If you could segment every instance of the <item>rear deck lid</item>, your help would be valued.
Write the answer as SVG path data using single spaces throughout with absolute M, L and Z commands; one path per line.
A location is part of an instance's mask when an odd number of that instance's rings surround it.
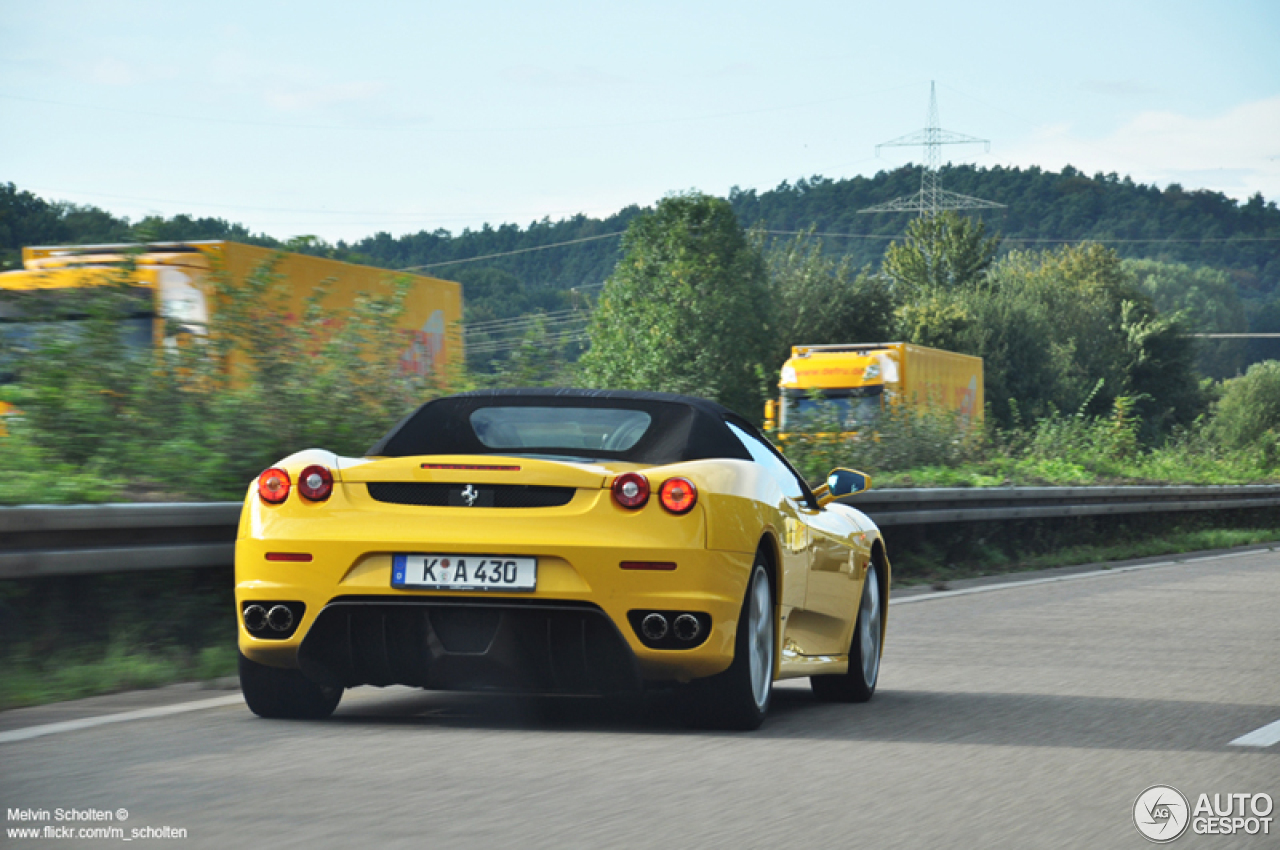
M 345 483 L 395 482 L 434 482 L 456 484 L 523 485 L 566 487 L 581 489 L 600 489 L 606 486 L 614 473 L 609 466 L 586 460 L 581 462 L 517 456 L 487 455 L 421 455 L 391 458 L 340 459 L 341 480 Z

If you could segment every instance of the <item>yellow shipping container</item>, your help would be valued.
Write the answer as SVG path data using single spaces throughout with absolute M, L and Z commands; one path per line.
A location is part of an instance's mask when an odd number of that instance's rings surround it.
M 398 360 L 406 370 L 443 379 L 451 366 L 462 364 L 464 353 L 459 329 L 462 313 L 462 286 L 456 282 L 220 240 L 139 245 L 60 246 L 23 248 L 24 269 L 0 274 L 0 290 L 64 290 L 103 285 L 118 279 L 123 265 L 130 259 L 135 267 L 129 282 L 140 291 L 140 309 L 132 320 L 136 325 L 134 340 L 139 344 L 163 342 L 165 318 L 175 321 L 187 332 L 201 336 L 218 305 L 208 277 L 217 269 L 226 272 L 232 281 L 241 281 L 255 269 L 279 255 L 274 272 L 283 276 L 291 290 L 288 308 L 294 317 L 302 316 L 306 299 L 323 283 L 331 287 L 323 306 L 340 313 L 352 307 L 358 294 L 385 291 L 386 280 L 405 276 L 413 282 L 399 326 L 406 339 Z M 0 320 L 9 319 L 10 333 L 21 329 L 12 322 L 17 316 L 11 309 L 0 313 Z

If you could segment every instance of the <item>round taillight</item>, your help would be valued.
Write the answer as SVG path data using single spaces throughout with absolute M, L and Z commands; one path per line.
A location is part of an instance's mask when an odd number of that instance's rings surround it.
M 281 504 L 287 499 L 291 486 L 291 481 L 287 472 L 279 468 L 270 468 L 259 475 L 258 482 L 258 494 L 263 501 L 272 504 Z
M 612 487 L 612 492 L 617 503 L 623 507 L 631 509 L 637 509 L 644 506 L 649 499 L 650 489 L 648 480 L 642 474 L 630 472 L 618 476 L 614 481 Z
M 318 465 L 311 465 L 302 470 L 299 478 L 298 489 L 301 495 L 311 501 L 324 501 L 331 495 L 333 487 L 333 480 L 332 473 L 325 467 Z
M 697 490 L 694 484 L 687 479 L 678 477 L 666 480 L 660 487 L 659 500 L 663 507 L 670 512 L 676 514 L 684 514 L 693 508 L 697 500 Z

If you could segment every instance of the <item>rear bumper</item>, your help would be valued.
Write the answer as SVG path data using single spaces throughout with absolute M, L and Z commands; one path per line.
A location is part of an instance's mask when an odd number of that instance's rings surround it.
M 239 539 L 236 550 L 237 615 L 252 601 L 299 602 L 301 615 L 295 629 L 282 639 L 254 637 L 239 616 L 239 648 L 250 659 L 270 666 L 299 668 L 313 680 L 341 686 L 402 684 L 437 689 L 490 689 L 576 693 L 606 693 L 635 689 L 645 681 L 686 681 L 719 673 L 732 663 L 734 640 L 752 555 L 695 548 L 657 548 L 638 539 L 613 541 L 615 546 L 550 547 L 537 541 L 475 544 L 400 542 L 378 552 L 367 542 Z M 400 551 L 438 551 L 535 556 L 538 560 L 537 590 L 525 593 L 402 590 L 391 587 L 392 555 Z M 637 633 L 633 611 L 692 611 L 710 616 L 707 636 L 689 649 L 652 648 Z M 267 551 L 307 551 L 314 559 L 307 563 L 266 561 Z M 676 562 L 672 571 L 623 570 L 621 561 Z

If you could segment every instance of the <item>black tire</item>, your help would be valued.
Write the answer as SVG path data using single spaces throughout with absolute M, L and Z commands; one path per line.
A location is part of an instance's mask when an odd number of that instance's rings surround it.
M 299 670 L 276 668 L 259 664 L 240 654 L 239 659 L 239 676 L 242 693 L 249 708 L 257 715 L 266 718 L 301 719 L 322 719 L 331 715 L 341 700 L 343 689 L 318 685 L 305 677 Z
M 876 565 L 873 561 L 868 567 L 853 633 L 849 655 L 849 667 L 846 674 L 810 676 L 811 688 L 816 697 L 825 701 L 858 703 L 870 700 L 876 691 L 882 647 L 883 604 L 877 579 Z M 867 640 L 872 641 L 867 658 L 863 659 L 863 650 Z
M 776 612 L 772 589 L 763 560 L 757 557 L 745 595 L 736 633 L 734 659 L 729 669 L 722 673 L 693 684 L 691 691 L 691 719 L 696 725 L 708 728 L 749 731 L 759 728 L 767 715 L 773 691 L 773 679 L 776 669 Z

